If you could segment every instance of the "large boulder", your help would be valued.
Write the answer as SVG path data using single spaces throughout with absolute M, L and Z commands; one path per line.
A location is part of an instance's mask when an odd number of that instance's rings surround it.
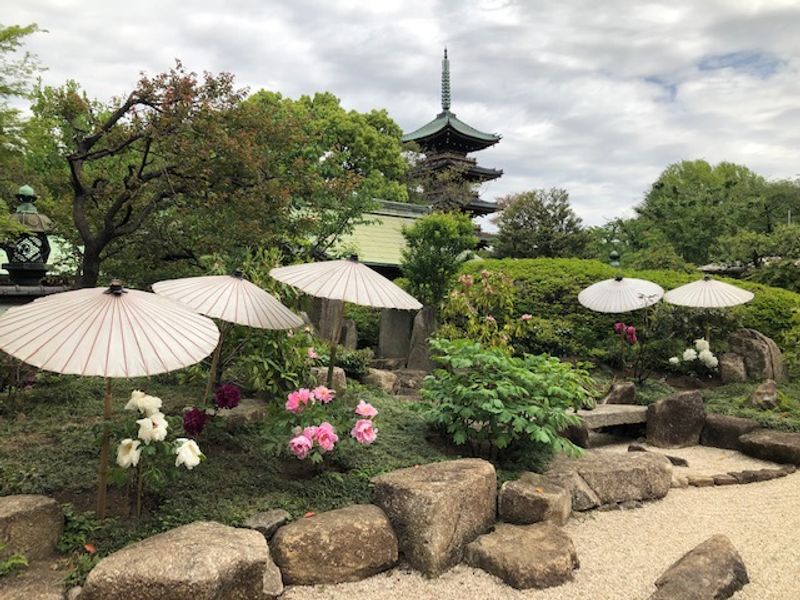
M 750 419 L 711 413 L 707 414 L 702 432 L 700 441 L 701 445 L 742 451 L 740 437 L 759 428 L 760 424 Z
M 369 368 L 367 374 L 363 377 L 362 382 L 369 385 L 374 385 L 380 388 L 385 392 L 390 394 L 394 391 L 398 378 L 396 374 L 391 371 L 373 368 Z
M 465 553 L 465 561 L 470 565 L 484 570 L 496 576 L 517 589 L 544 588 L 559 585 L 572 579 L 574 570 L 579 567 L 579 561 L 572 541 L 562 529 L 551 524 L 543 523 L 529 526 L 498 524 L 493 532 L 481 536 L 467 546 Z
M 747 571 L 740 555 L 727 537 L 723 535 L 715 535 L 693 549 L 672 565 L 655 583 L 657 590 L 648 600 L 723 600 L 731 597 L 749 582 Z
M 379 328 L 378 357 L 383 358 L 403 358 L 403 367 L 409 354 L 414 314 L 409 311 L 390 309 L 382 309 Z
M 582 457 L 575 459 L 560 458 L 554 461 L 546 474 L 548 478 L 562 485 L 572 485 L 573 510 L 585 510 L 601 505 L 613 505 L 637 501 L 657 499 L 665 497 L 671 487 L 673 467 L 667 457 L 654 453 L 624 453 L 593 451 L 587 451 Z M 582 501 L 580 505 L 575 504 L 577 494 Z
M 459 459 L 398 470 L 373 478 L 375 502 L 387 513 L 397 535 L 401 552 L 413 567 L 430 576 L 438 575 L 460 562 L 465 545 L 489 529 L 495 521 L 497 498 L 497 484 L 495 470 L 491 463 L 478 459 Z
M 102 559 L 89 574 L 79 600 L 165 600 L 265 600 L 278 597 L 284 591 L 280 572 L 272 560 L 265 538 L 258 531 L 230 527 L 214 522 L 195 522 L 165 532 L 130 545 Z
M 800 433 L 785 432 L 766 429 L 759 429 L 740 436 L 741 451 L 751 456 L 764 460 L 780 463 L 785 463 L 800 466 Z
M 338 343 L 342 327 L 344 303 L 340 300 L 333 300 L 324 298 L 312 297 L 310 304 L 309 316 L 318 334 L 322 339 L 329 340 L 335 339 Z
M 636 388 L 634 383 L 629 381 L 613 383 L 606 397 L 601 400 L 598 404 L 615 404 L 636 405 Z
M 788 380 L 788 372 L 780 349 L 772 339 L 754 329 L 742 329 L 734 332 L 729 336 L 729 344 L 731 352 L 738 354 L 743 357 L 748 378 L 762 381 L 768 379 L 772 379 L 779 383 Z
M 217 415 L 224 419 L 227 426 L 232 429 L 243 426 L 259 423 L 265 419 L 267 410 L 267 403 L 264 399 L 248 398 L 243 398 L 236 407 L 229 409 L 222 409 L 218 410 Z
M 398 559 L 398 543 L 389 521 L 381 509 L 373 505 L 352 505 L 341 509 L 320 513 L 312 517 L 301 519 L 280 528 L 273 537 L 271 544 L 275 559 L 287 584 L 311 585 L 356 581 L 376 574 L 392 567 Z
M 356 323 L 351 319 L 343 319 L 339 340 L 339 343 L 343 346 L 351 350 L 355 350 L 358 345 L 358 333 Z
M 346 391 L 347 387 L 347 377 L 342 367 L 334 367 L 333 378 L 333 389 L 338 392 Z M 311 373 L 317 385 L 327 385 L 327 377 L 328 367 L 311 367 Z
M 647 411 L 647 440 L 651 445 L 671 448 L 698 445 L 705 420 L 705 411 L 702 397 L 697 390 L 677 393 L 651 404 Z
M 437 329 L 437 324 L 435 310 L 433 307 L 423 307 L 414 318 L 411 339 L 407 364 L 407 368 L 411 369 L 427 371 L 432 371 L 436 366 L 430 355 L 428 340 Z
M 744 359 L 741 355 L 730 352 L 722 354 L 719 358 L 719 372 L 722 382 L 726 384 L 729 383 L 746 382 L 747 378 L 747 372 Z
M 61 509 L 55 499 L 36 495 L 14 495 L 0 497 L 0 562 L 15 553 L 21 553 L 30 561 L 45 559 L 52 555 L 63 530 L 64 517 Z
M 518 480 L 505 482 L 500 488 L 498 505 L 500 517 L 504 522 L 523 525 L 546 521 L 550 521 L 558 525 L 562 525 L 566 523 L 572 511 L 572 496 L 569 490 L 538 474 L 527 472 L 522 474 Z
M 775 409 L 778 405 L 778 388 L 776 383 L 773 379 L 768 379 L 757 386 L 749 398 L 749 404 L 755 408 L 763 410 Z

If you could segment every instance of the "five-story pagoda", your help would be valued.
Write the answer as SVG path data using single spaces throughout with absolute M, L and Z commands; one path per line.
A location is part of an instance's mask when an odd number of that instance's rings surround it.
M 452 194 L 452 188 L 436 184 L 436 175 L 450 172 L 469 189 L 459 204 L 462 210 L 474 216 L 490 214 L 497 210 L 496 204 L 482 200 L 474 189 L 478 184 L 499 178 L 503 174 L 502 170 L 479 166 L 475 158 L 466 155 L 492 146 L 501 140 L 501 135 L 482 132 L 461 121 L 450 109 L 451 103 L 449 63 L 446 47 L 442 64 L 441 95 L 442 111 L 433 120 L 416 130 L 406 134 L 402 138 L 404 142 L 415 142 L 425 156 L 415 168 L 417 174 L 434 182 L 426 191 L 426 195 L 434 204 L 453 200 L 446 195 Z

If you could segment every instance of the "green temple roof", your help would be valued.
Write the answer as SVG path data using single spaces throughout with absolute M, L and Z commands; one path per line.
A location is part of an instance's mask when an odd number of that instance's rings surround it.
M 455 113 L 451 112 L 451 89 L 450 84 L 449 61 L 445 47 L 442 63 L 441 98 L 442 111 L 431 121 L 416 130 L 402 136 L 402 142 L 415 142 L 426 148 L 447 149 L 454 149 L 466 152 L 474 151 L 486 148 L 500 141 L 501 136 L 496 134 L 483 132 L 469 125 L 457 118 Z

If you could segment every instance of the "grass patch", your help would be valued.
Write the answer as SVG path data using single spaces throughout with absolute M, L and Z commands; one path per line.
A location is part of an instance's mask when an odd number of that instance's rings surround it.
M 789 431 L 800 432 L 800 380 L 792 382 L 779 384 L 778 408 L 770 410 L 753 408 L 749 403 L 749 397 L 758 384 L 754 383 L 744 383 L 730 384 L 711 389 L 702 390 L 707 412 L 711 412 L 753 419 L 765 427 Z

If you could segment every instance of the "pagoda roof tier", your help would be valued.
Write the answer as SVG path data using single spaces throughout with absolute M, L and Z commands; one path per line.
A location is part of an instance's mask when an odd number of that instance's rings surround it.
M 463 210 L 475 216 L 481 216 L 491 214 L 497 212 L 499 209 L 496 203 L 483 200 L 476 195 L 469 203 L 463 206 Z
M 417 167 L 420 169 L 441 170 L 450 168 L 458 169 L 465 180 L 473 182 L 483 182 L 493 180 L 502 176 L 503 172 L 501 169 L 496 169 L 485 167 L 478 165 L 476 159 L 468 157 L 460 153 L 436 153 L 426 157 L 426 159 Z
M 453 150 L 466 153 L 481 150 L 496 144 L 501 139 L 501 135 L 483 132 L 474 128 L 457 118 L 455 114 L 445 109 L 434 119 L 416 130 L 406 134 L 402 138 L 402 142 L 417 142 L 423 149 L 444 150 Z

